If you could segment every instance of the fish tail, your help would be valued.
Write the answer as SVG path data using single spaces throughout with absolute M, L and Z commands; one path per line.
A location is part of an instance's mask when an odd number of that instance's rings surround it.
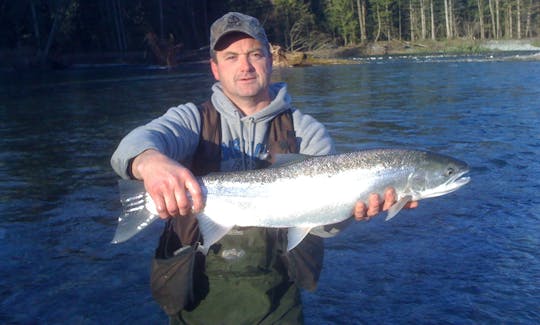
M 112 243 L 121 243 L 131 238 L 157 218 L 157 215 L 150 212 L 147 208 L 148 195 L 145 190 L 143 182 L 132 180 L 120 180 L 118 184 L 120 193 L 120 199 L 122 206 L 122 212 L 118 219 L 118 223 Z

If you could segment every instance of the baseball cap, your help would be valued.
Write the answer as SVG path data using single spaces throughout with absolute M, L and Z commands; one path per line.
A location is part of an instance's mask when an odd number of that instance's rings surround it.
M 210 52 L 213 52 L 218 41 L 225 35 L 232 32 L 240 32 L 248 35 L 260 42 L 264 46 L 269 47 L 269 43 L 264 29 L 256 18 L 237 12 L 229 12 L 214 22 L 211 27 L 210 34 Z

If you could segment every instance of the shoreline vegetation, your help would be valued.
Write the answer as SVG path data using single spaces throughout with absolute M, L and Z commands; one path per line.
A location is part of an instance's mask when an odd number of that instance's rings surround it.
M 540 60 L 540 39 L 510 40 L 494 40 L 486 41 L 454 39 L 456 40 L 436 41 L 423 41 L 413 42 L 396 40 L 392 41 L 382 41 L 354 46 L 320 50 L 312 52 L 292 53 L 285 53 L 288 60 L 281 64 L 278 59 L 277 66 L 299 66 L 329 64 L 353 64 L 358 63 L 354 58 L 415 55 L 462 55 L 485 54 L 501 52 L 531 52 L 530 58 L 536 60 Z
M 527 59 L 534 60 L 540 60 L 540 39 L 500 40 L 476 40 L 454 39 L 455 40 L 435 41 L 428 40 L 412 42 L 399 40 L 371 42 L 357 45 L 306 52 L 287 52 L 279 46 L 272 45 L 272 52 L 275 67 L 302 67 L 316 65 L 347 64 L 358 64 L 358 58 L 393 56 L 420 55 L 466 55 L 485 54 L 503 52 L 528 52 Z M 209 59 L 207 47 L 196 50 L 183 50 L 175 46 L 162 48 L 150 47 L 145 51 L 68 54 L 54 56 L 49 58 L 44 62 L 39 61 L 33 51 L 29 49 L 9 50 L 0 50 L 0 70 L 64 69 L 80 65 L 91 66 L 122 64 L 131 64 L 154 65 L 172 68 L 182 65 L 205 62 Z

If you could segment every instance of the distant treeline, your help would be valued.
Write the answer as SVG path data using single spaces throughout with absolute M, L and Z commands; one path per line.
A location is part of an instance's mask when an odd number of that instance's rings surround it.
M 316 0 L 312 1 L 290 0 L 16 0 L 0 0 L 0 49 L 23 49 L 35 51 L 37 55 L 46 56 L 57 53 L 120 52 L 139 51 L 149 48 L 149 44 L 171 46 L 187 50 L 201 48 L 208 45 L 209 27 L 214 20 L 229 11 L 239 11 L 255 16 L 265 25 L 272 43 L 277 44 L 288 50 L 314 50 L 322 48 L 358 44 L 363 42 L 398 39 L 408 41 L 427 39 L 435 40 L 461 38 L 474 39 L 515 39 L 537 37 L 540 32 L 540 1 L 536 0 Z

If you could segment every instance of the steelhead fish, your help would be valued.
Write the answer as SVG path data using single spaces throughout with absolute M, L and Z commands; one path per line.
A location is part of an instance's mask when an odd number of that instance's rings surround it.
M 309 157 L 298 155 L 281 155 L 278 159 L 286 162 L 276 163 L 277 167 L 258 170 L 209 174 L 198 178 L 205 200 L 204 210 L 196 215 L 203 238 L 205 252 L 235 226 L 246 226 L 288 228 L 288 250 L 294 249 L 314 227 L 337 223 L 351 217 L 355 203 L 359 200 L 367 202 L 370 193 L 377 193 L 382 196 L 387 187 L 395 188 L 398 200 L 389 210 L 386 220 L 392 219 L 409 201 L 445 195 L 458 189 L 469 182 L 470 178 L 463 176 L 470 170 L 466 163 L 450 157 L 426 151 L 395 149 L 373 149 L 334 155 Z M 119 185 L 123 209 L 112 243 L 126 241 L 159 217 L 153 201 L 145 190 L 142 181 L 120 180 Z

